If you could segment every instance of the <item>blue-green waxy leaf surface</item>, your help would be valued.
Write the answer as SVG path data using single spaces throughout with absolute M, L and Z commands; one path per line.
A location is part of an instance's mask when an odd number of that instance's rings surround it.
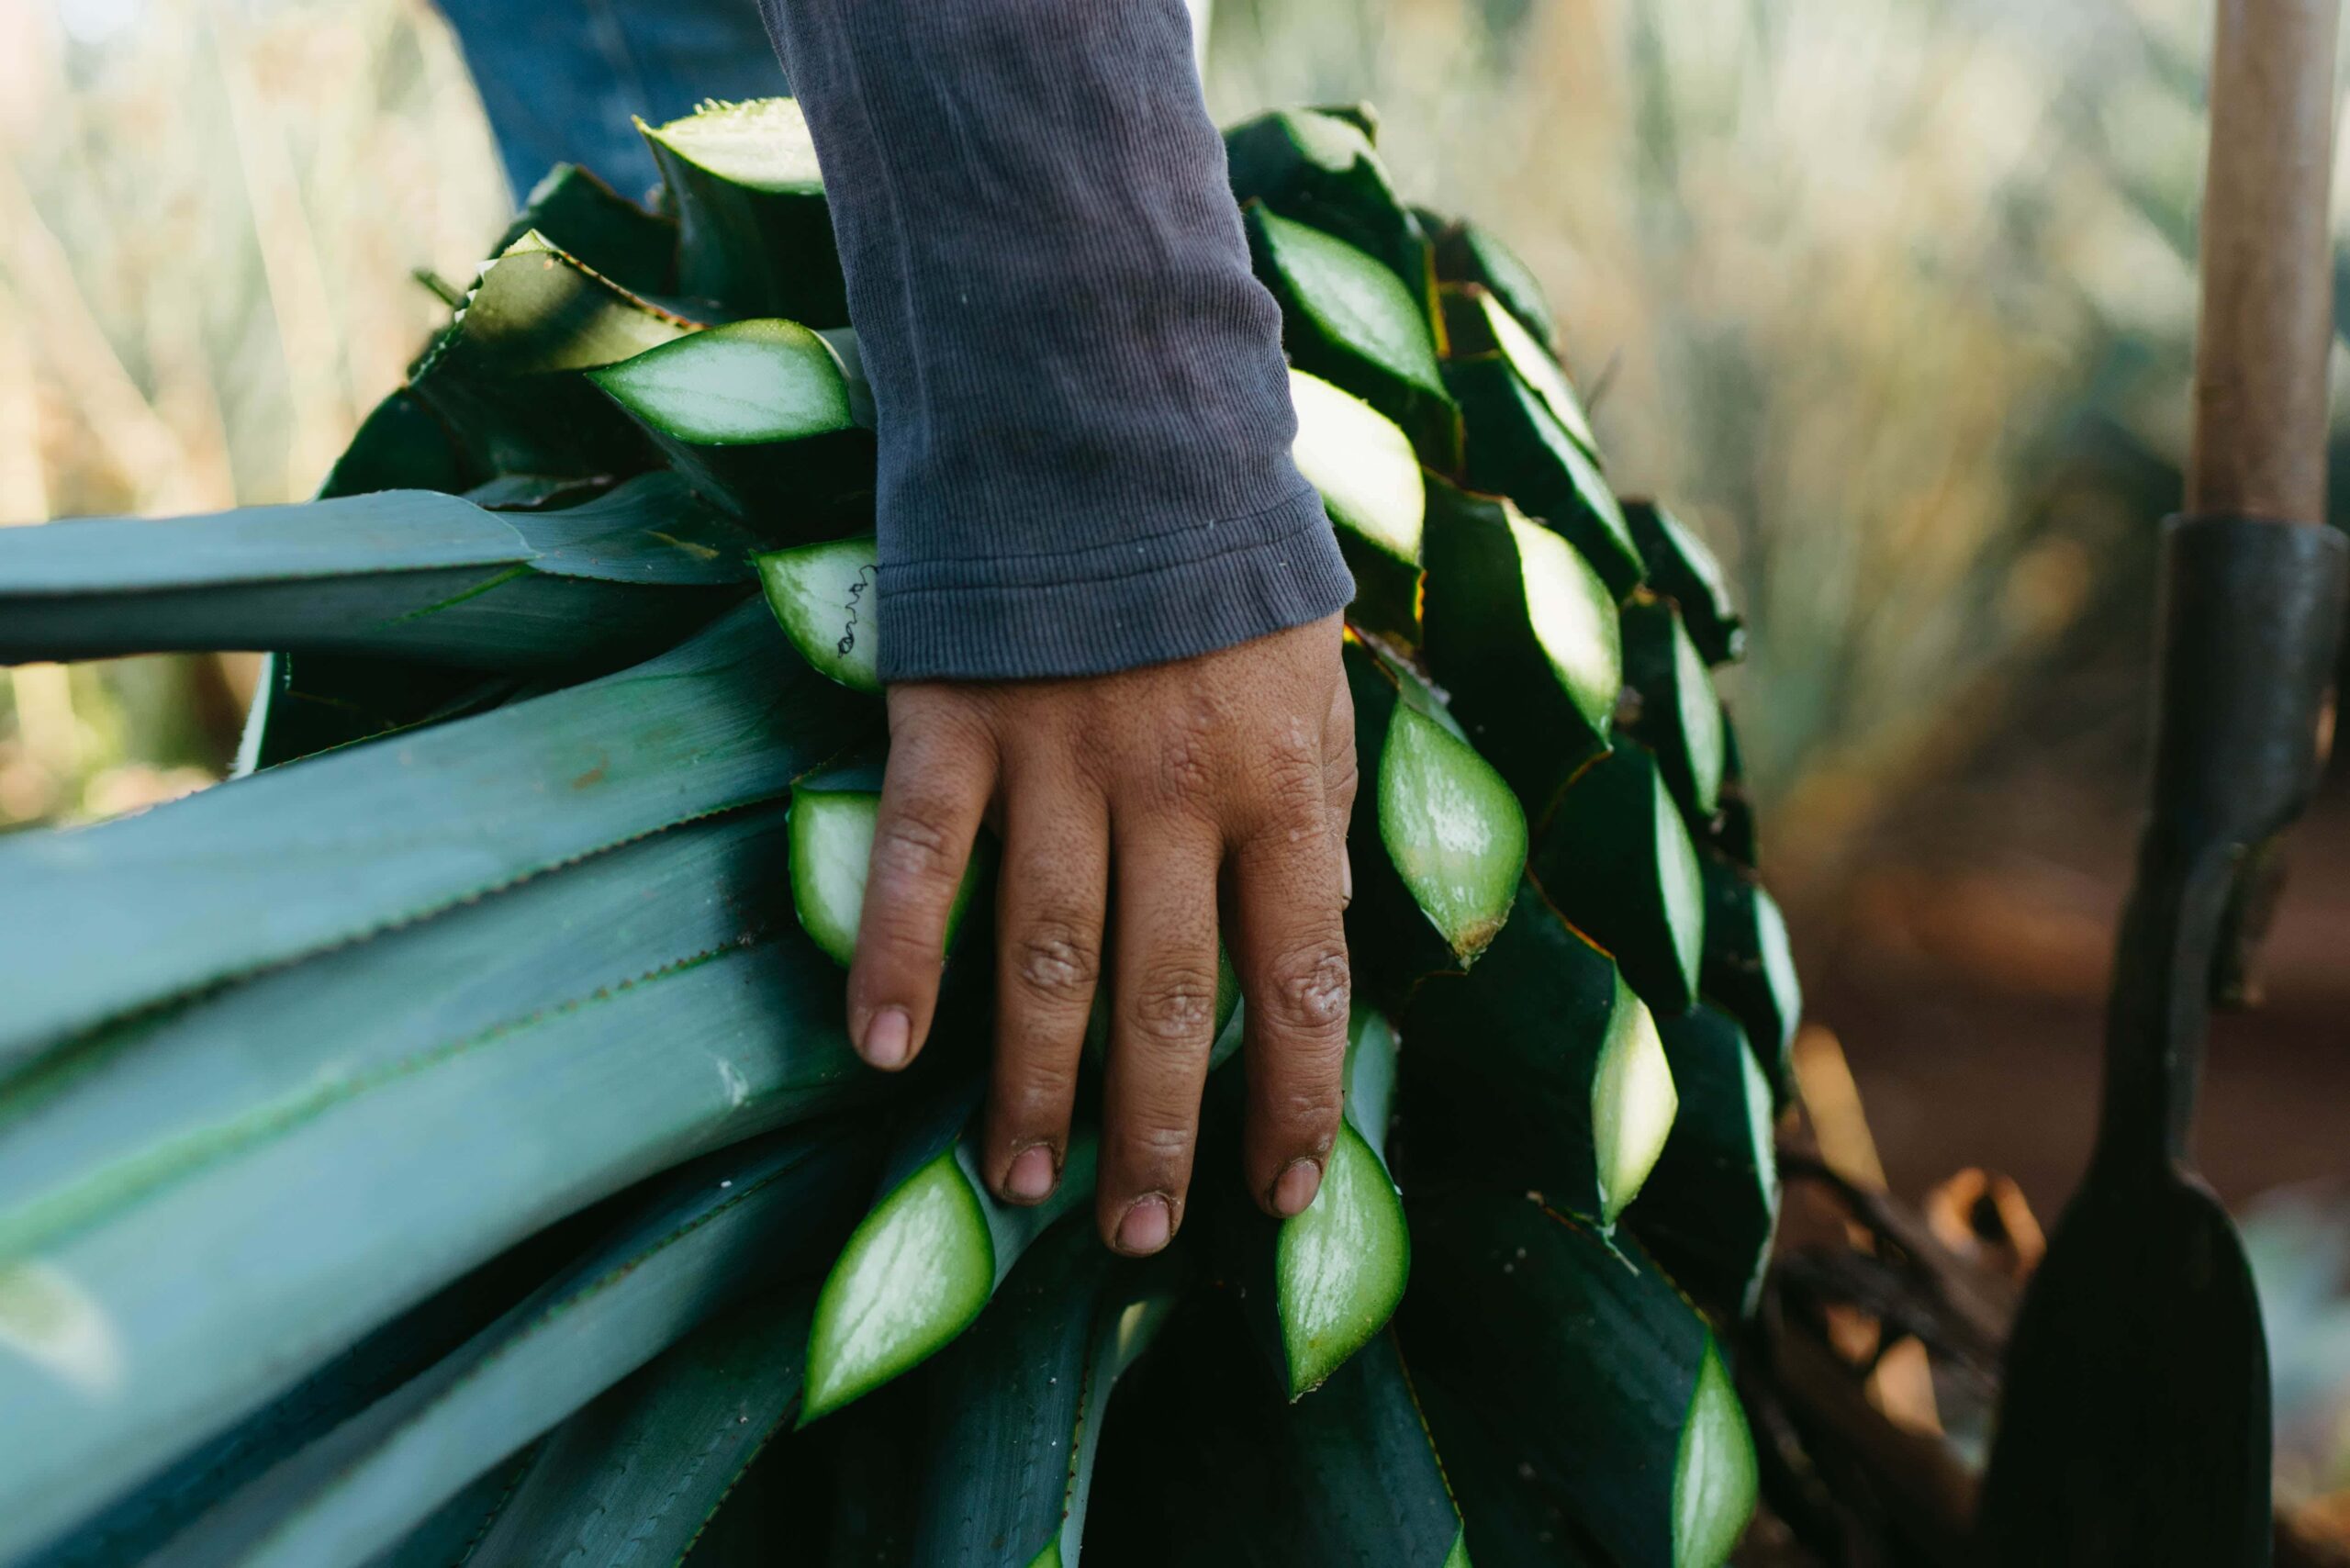
M 155 1568 L 234 1562 L 254 1568 L 355 1568 L 404 1537 L 467 1484 L 618 1383 L 718 1312 L 811 1256 L 836 1235 L 864 1174 L 862 1139 L 835 1131 L 796 1135 L 719 1156 L 677 1171 L 612 1236 L 435 1367 L 229 1498 L 155 1559 Z
M 20 837 L 0 846 L 0 881 L 11 895 L 0 914 L 0 993 L 11 999 L 0 1026 L 0 1071 L 116 1015 L 408 921 L 682 821 L 782 795 L 794 777 L 843 746 L 868 719 L 856 699 L 807 667 L 775 630 L 764 606 L 748 602 L 676 651 L 610 678 L 464 721 L 260 773 L 140 816 L 75 832 Z
M 652 653 L 723 609 L 754 575 L 748 558 L 762 542 L 666 474 L 649 474 L 583 505 L 554 511 L 490 511 L 459 497 L 421 490 L 396 490 L 167 520 L 91 519 L 0 532 L 0 662 L 96 658 L 158 651 L 253 649 L 394 658 L 504 672 L 562 669 Z
M 0 1399 L 15 1418 L 0 1427 L 0 1559 L 69 1526 L 322 1364 L 357 1336 L 544 1225 L 685 1158 L 878 1092 L 888 1081 L 859 1064 L 845 1038 L 838 970 L 793 932 L 763 943 L 739 901 L 780 890 L 779 839 L 771 814 L 762 828 L 723 823 L 668 834 L 376 941 L 237 986 L 156 1025 L 156 1040 L 76 1052 L 10 1095 L 8 1201 L 0 1228 Z M 63 1182 L 12 1154 L 17 1140 L 71 1164 Z
M 975 1327 L 942 1359 L 933 1389 L 931 1452 L 924 1481 L 915 1555 L 923 1563 L 1078 1565 L 1092 1469 L 1112 1391 L 1122 1374 L 1150 1343 L 1174 1307 L 1178 1275 L 1164 1267 L 1123 1265 L 1102 1248 L 1081 1219 L 1061 1225 L 1032 1249 Z
M 755 1297 L 705 1325 L 558 1427 L 537 1450 L 465 1562 L 467 1568 L 534 1568 L 558 1551 L 574 1568 L 618 1568 L 646 1562 L 673 1562 L 682 1557 L 745 1468 L 798 1406 L 809 1306 L 804 1290 L 788 1295 Z

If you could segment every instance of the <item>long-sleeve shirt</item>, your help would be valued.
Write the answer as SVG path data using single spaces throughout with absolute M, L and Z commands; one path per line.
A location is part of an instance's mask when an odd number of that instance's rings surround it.
M 1318 498 L 1290 459 L 1294 429 L 1276 304 L 1252 275 L 1217 134 L 1205 111 L 1182 0 L 759 0 L 814 138 L 878 426 L 878 523 L 884 679 L 1017 678 L 1099 673 L 1193 655 L 1323 617 L 1345 606 L 1352 586 Z

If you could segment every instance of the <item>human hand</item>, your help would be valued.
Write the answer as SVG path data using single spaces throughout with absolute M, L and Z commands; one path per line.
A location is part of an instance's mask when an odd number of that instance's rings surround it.
M 848 994 L 849 1037 L 873 1066 L 900 1070 L 921 1049 L 933 1022 L 949 911 L 983 818 L 1002 833 L 995 1056 L 979 1170 L 1007 1202 L 1034 1204 L 1053 1192 L 1064 1155 L 1113 877 L 1116 912 L 1096 1220 L 1105 1242 L 1129 1255 L 1158 1251 L 1181 1225 L 1212 1040 L 1220 924 L 1246 1001 L 1248 1105 L 1243 1172 L 1263 1207 L 1281 1217 L 1312 1202 L 1338 1126 L 1350 981 L 1341 915 L 1348 890 L 1344 843 L 1356 782 L 1352 711 L 1342 667 L 1340 621 L 1335 616 L 1207 655 L 1097 678 L 1016 682 L 901 684 L 888 690 L 890 746 Z

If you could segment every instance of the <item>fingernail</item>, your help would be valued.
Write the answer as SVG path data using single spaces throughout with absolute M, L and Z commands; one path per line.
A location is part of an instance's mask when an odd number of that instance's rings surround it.
M 1342 905 L 1350 905 L 1353 893 L 1350 856 L 1342 848 L 1340 875 Z
M 1285 1168 L 1277 1180 L 1272 1193 L 1272 1207 L 1282 1217 L 1294 1217 L 1310 1206 L 1316 1195 L 1322 1176 L 1321 1167 L 1312 1159 L 1298 1159 Z
M 861 1054 L 872 1066 L 892 1070 L 903 1065 L 909 1055 L 911 1040 L 910 1020 L 902 1009 L 893 1007 L 883 1010 L 871 1020 L 867 1028 Z
M 1016 1203 L 1032 1204 L 1039 1202 L 1050 1194 L 1056 1183 L 1056 1176 L 1051 1150 L 1044 1145 L 1032 1145 L 1016 1155 L 1003 1181 L 1006 1198 Z
M 1121 1220 L 1116 1236 L 1117 1250 L 1138 1257 L 1155 1253 L 1166 1246 L 1169 1238 L 1171 1225 L 1171 1213 L 1166 1198 L 1154 1194 L 1141 1199 L 1130 1206 Z

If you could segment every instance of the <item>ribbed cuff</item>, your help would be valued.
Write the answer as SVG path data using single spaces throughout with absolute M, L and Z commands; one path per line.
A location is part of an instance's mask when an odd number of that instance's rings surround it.
M 1214 651 L 1336 613 L 1352 599 L 1353 584 L 1317 492 L 1308 487 L 1270 510 L 1242 520 L 1046 558 L 885 565 L 879 577 L 882 632 L 879 664 L 884 682 L 1044 678 L 1102 674 Z

